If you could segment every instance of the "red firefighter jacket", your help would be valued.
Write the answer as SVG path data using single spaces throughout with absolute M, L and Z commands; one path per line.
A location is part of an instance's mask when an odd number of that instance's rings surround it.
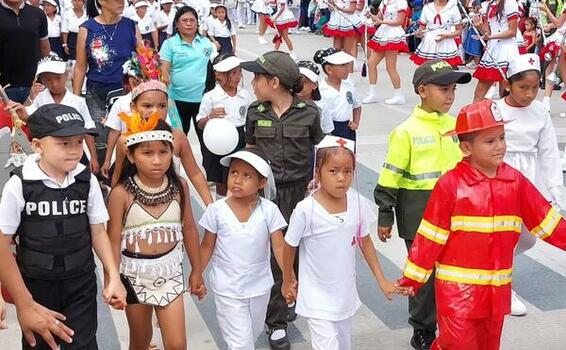
M 414 287 L 416 292 L 426 282 L 435 267 L 437 312 L 446 316 L 470 318 L 502 317 L 510 312 L 511 282 L 514 250 L 523 224 L 535 236 L 566 251 L 566 222 L 525 177 L 512 167 L 504 163 L 500 165 L 495 178 L 489 178 L 465 160 L 440 178 L 433 191 L 409 254 L 406 267 L 400 285 Z

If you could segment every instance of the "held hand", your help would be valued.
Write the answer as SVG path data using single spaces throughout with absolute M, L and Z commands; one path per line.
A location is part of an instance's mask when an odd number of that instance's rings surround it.
M 97 156 L 96 154 L 92 155 L 91 154 L 90 165 L 90 169 L 93 174 L 98 174 L 98 173 L 100 169 L 100 165 L 98 161 Z
M 226 115 L 224 107 L 215 107 L 217 108 L 213 108 L 209 115 L 208 114 L 209 119 L 211 119 L 223 117 Z
M 17 114 L 18 118 L 24 122 L 26 122 L 29 116 L 25 107 L 21 104 L 17 102 L 13 101 L 10 100 L 5 108 L 6 111 L 10 113 L 14 112 Z
M 191 294 L 197 296 L 198 300 L 202 300 L 206 295 L 207 294 L 207 290 L 202 275 L 197 273 L 193 271 L 191 271 L 189 278 L 189 289 Z
M 59 313 L 50 310 L 44 307 L 32 300 L 29 304 L 16 305 L 18 320 L 24 337 L 31 346 L 35 346 L 37 343 L 34 334 L 35 332 L 42 337 L 52 350 L 57 350 L 58 348 L 53 336 L 54 335 L 67 343 L 71 343 L 74 332 L 68 327 L 64 325 L 61 321 L 65 321 L 65 316 Z
M 354 131 L 358 129 L 358 124 L 356 122 L 352 121 L 350 121 L 348 125 L 348 126 L 351 130 L 355 130 Z
M 8 327 L 6 321 L 6 304 L 1 294 L 0 295 L 0 330 L 7 329 Z
M 397 281 L 394 281 L 386 280 L 380 284 L 380 287 L 384 295 L 388 300 L 392 300 L 392 298 L 393 294 L 397 294 L 405 296 L 413 296 L 414 294 L 412 287 L 401 287 Z
M 70 55 L 70 50 L 68 46 L 66 46 L 62 49 L 64 49 L 65 54 Z
M 103 291 L 103 298 L 105 302 L 117 310 L 121 310 L 125 309 L 126 305 L 126 291 L 120 279 L 118 278 L 109 279 L 109 281 Z
M 490 34 L 486 33 L 482 35 L 483 40 L 487 42 L 487 41 L 491 40 L 491 38 Z
M 378 237 L 382 242 L 386 243 L 388 238 L 389 240 L 391 237 L 392 226 L 388 226 L 390 227 L 378 227 L 377 229 L 378 233 Z
M 110 163 L 107 161 L 106 160 L 100 168 L 100 172 L 103 177 L 107 178 L 109 177 L 109 173 Z
M 287 303 L 289 304 L 296 301 L 298 288 L 298 284 L 295 278 L 291 279 L 293 280 L 287 281 L 283 281 L 281 292 Z

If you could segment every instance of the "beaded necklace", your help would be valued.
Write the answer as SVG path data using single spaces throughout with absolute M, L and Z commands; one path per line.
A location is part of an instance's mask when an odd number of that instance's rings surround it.
M 171 202 L 176 197 L 179 192 L 178 187 L 170 182 L 167 176 L 159 187 L 149 187 L 143 184 L 137 175 L 128 177 L 124 184 L 126 190 L 133 195 L 135 201 L 146 206 L 157 206 Z

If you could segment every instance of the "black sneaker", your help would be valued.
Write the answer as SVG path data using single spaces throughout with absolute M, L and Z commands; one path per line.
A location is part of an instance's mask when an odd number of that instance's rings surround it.
M 295 303 L 291 304 L 293 305 L 288 305 L 287 314 L 287 322 L 293 322 L 296 320 L 297 316 L 296 312 L 295 311 Z
M 281 331 L 285 332 L 284 336 L 283 337 L 276 340 L 272 340 L 272 334 L 279 330 L 273 329 L 269 329 L 267 333 L 268 335 L 270 348 L 273 350 L 289 350 L 290 348 L 290 343 L 288 339 L 287 334 L 285 329 L 281 329 Z
M 413 348 L 419 350 L 430 350 L 432 343 L 436 339 L 436 335 L 435 331 L 425 330 L 414 330 L 410 343 Z

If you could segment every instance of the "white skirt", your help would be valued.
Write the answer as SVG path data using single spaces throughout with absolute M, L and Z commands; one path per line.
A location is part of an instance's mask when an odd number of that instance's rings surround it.
M 262 0 L 255 0 L 251 8 L 252 11 L 258 14 L 263 14 L 270 15 L 274 12 L 272 8 L 267 6 L 265 2 Z

